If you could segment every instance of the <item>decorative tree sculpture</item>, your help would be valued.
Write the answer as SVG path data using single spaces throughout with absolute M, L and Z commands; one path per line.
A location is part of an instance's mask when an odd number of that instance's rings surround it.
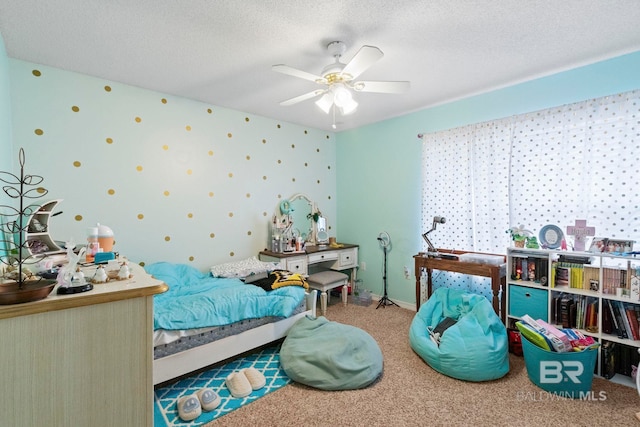
M 7 304 L 32 301 L 44 298 L 50 293 L 56 282 L 35 277 L 29 280 L 24 271 L 24 265 L 32 264 L 38 261 L 43 257 L 32 255 L 26 246 L 30 243 L 25 240 L 25 231 L 29 224 L 25 224 L 27 217 L 32 215 L 37 207 L 30 205 L 25 206 L 25 200 L 41 198 L 49 192 L 39 185 L 45 180 L 41 176 L 25 174 L 25 156 L 24 151 L 21 147 L 19 154 L 20 176 L 0 171 L 0 179 L 4 184 L 2 190 L 11 199 L 17 200 L 18 208 L 7 205 L 0 205 L 7 221 L 0 224 L 0 230 L 6 253 L 4 257 L 0 257 L 0 261 L 12 268 L 18 269 L 14 278 L 15 283 L 3 283 L 0 289 L 0 304 Z M 6 300 L 1 297 L 8 295 Z

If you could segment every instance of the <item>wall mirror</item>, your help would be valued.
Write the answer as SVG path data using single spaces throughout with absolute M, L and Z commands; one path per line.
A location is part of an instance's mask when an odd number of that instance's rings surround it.
M 277 209 L 276 215 L 278 224 L 286 224 L 283 230 L 281 226 L 280 234 L 296 237 L 300 237 L 307 242 L 315 242 L 315 232 L 313 214 L 317 212 L 317 208 L 314 202 L 304 194 L 298 193 L 287 199 L 282 200 Z

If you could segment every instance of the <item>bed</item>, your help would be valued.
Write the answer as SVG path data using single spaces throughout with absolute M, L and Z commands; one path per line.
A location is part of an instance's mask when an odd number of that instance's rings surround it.
M 316 316 L 316 291 L 309 291 L 300 276 L 281 270 L 279 264 L 263 262 L 254 258 L 237 263 L 230 263 L 212 267 L 211 272 L 204 273 L 188 265 L 160 262 L 144 267 L 147 273 L 167 284 L 169 288 L 167 292 L 154 296 L 154 348 L 153 381 L 154 385 L 165 383 L 189 373 L 284 338 L 292 325 L 305 316 Z

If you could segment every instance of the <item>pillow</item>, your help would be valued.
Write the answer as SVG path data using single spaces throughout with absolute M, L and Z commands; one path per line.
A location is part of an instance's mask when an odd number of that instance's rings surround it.
M 268 262 L 263 262 L 259 260 L 254 256 L 240 261 L 235 261 L 212 266 L 211 269 L 211 273 L 214 277 L 237 278 L 241 278 L 260 273 L 272 271 L 280 266 L 280 263 Z

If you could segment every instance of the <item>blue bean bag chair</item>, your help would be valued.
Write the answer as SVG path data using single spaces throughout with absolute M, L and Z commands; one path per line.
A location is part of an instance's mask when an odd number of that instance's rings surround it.
M 297 382 L 316 388 L 326 390 L 346 390 L 363 388 L 371 384 L 381 375 L 383 368 L 383 356 L 377 342 L 365 331 L 356 327 L 328 320 L 324 317 L 311 318 L 307 316 L 297 321 L 289 330 L 280 350 L 280 364 L 288 377 Z
M 499 379 L 509 372 L 508 342 L 506 329 L 490 303 L 485 297 L 458 289 L 438 288 L 416 314 L 412 322 L 409 333 L 411 347 L 419 356 L 435 370 L 445 375 L 458 379 L 478 382 Z M 455 319 L 456 323 L 441 334 L 439 346 L 431 340 L 428 328 L 434 328 L 447 317 Z

